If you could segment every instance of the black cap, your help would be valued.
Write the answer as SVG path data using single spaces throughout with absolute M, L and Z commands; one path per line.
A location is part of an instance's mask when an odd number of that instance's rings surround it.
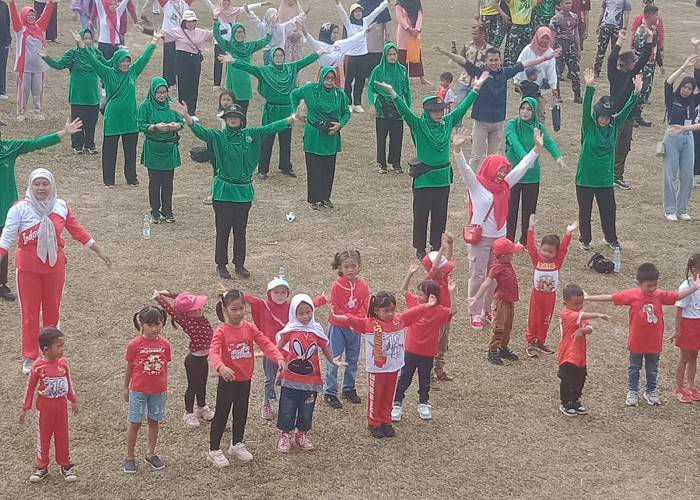
M 236 114 L 243 118 L 245 117 L 245 113 L 240 105 L 234 103 L 230 105 L 225 108 L 220 112 L 219 111 L 218 117 L 222 119 L 229 115 Z
M 443 110 L 448 108 L 449 104 L 445 103 L 440 97 L 435 96 L 425 97 L 422 103 L 423 109 L 428 110 Z
M 604 116 L 611 117 L 614 113 L 612 108 L 610 96 L 604 96 L 592 107 L 598 116 Z

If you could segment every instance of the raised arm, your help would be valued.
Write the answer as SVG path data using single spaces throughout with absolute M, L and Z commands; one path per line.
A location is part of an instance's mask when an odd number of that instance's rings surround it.
M 20 19 L 19 14 L 17 10 L 16 4 L 14 0 L 12 0 L 9 5 L 10 14 L 11 18 L 12 28 L 16 33 L 21 30 L 23 26 Z
M 467 192 L 474 190 L 478 186 L 479 182 L 475 174 L 468 163 L 462 151 L 462 145 L 466 142 L 469 132 L 467 128 L 463 127 L 454 130 L 452 138 L 452 142 L 453 152 L 457 168 L 467 188 Z
M 136 61 L 132 65 L 136 74 L 139 75 L 144 70 L 150 59 L 155 49 L 157 43 L 159 39 L 163 37 L 161 30 L 156 30 L 150 43 Z
M 347 32 L 350 33 L 352 28 L 352 24 L 349 18 L 347 13 L 341 4 L 339 0 L 335 0 L 336 6 L 344 27 Z
M 421 266 L 421 262 L 418 260 L 414 260 L 409 267 L 409 268 L 402 284 L 401 290 L 404 294 L 408 291 L 411 280 L 414 275 L 418 270 Z
M 369 14 L 363 18 L 363 25 L 366 30 L 376 19 L 388 6 L 387 0 L 383 0 L 382 3 Z
M 643 84 L 643 77 L 640 73 L 635 76 L 633 80 L 635 85 L 634 92 L 630 96 L 622 109 L 618 112 L 613 120 L 616 126 L 621 125 L 627 118 L 636 104 L 640 94 Z
M 37 18 L 36 24 L 42 31 L 46 31 L 48 27 L 50 21 L 51 15 L 55 7 L 55 3 L 53 0 L 49 0 L 45 5 L 45 7 L 38 19 Z

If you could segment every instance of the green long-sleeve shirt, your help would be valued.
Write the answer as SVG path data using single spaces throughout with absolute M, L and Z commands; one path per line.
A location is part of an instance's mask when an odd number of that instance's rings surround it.
M 266 101 L 263 107 L 261 124 L 265 125 L 289 116 L 292 112 L 290 101 L 290 94 L 296 85 L 296 74 L 302 69 L 317 60 L 319 56 L 315 51 L 302 58 L 292 62 L 284 63 L 285 66 L 291 69 L 292 77 L 288 88 L 281 88 L 281 86 L 272 86 L 264 77 L 263 72 L 275 70 L 269 66 L 264 66 L 254 65 L 240 59 L 237 59 L 232 66 L 236 70 L 241 70 L 256 77 L 258 81 L 258 92 Z
M 103 125 L 104 135 L 115 135 L 138 132 L 136 120 L 137 109 L 136 90 L 137 78 L 146 66 L 155 49 L 155 43 L 150 43 L 138 59 L 133 62 L 125 73 L 118 69 L 119 63 L 129 54 L 122 49 L 118 50 L 111 60 L 112 66 L 108 66 L 99 61 L 93 51 L 84 48 L 77 49 L 86 55 L 89 63 L 104 83 L 106 96 L 108 100 L 104 112 Z
M 455 124 L 461 120 L 477 97 L 479 93 L 473 88 L 462 102 L 452 111 L 442 117 L 440 121 L 434 122 L 427 111 L 420 117 L 414 114 L 405 102 L 403 97 L 398 95 L 392 99 L 398 111 L 408 126 L 416 149 L 416 156 L 422 163 L 432 166 L 446 165 L 445 167 L 432 169 L 420 176 L 413 179 L 413 188 L 450 186 L 452 179 L 452 169 L 450 165 L 450 136 Z M 435 136 L 442 137 L 439 145 L 434 138 Z M 427 130 L 433 132 L 428 135 Z
M 57 144 L 62 141 L 56 132 L 48 135 L 41 136 L 31 139 L 0 139 L 0 227 L 4 226 L 7 214 L 10 208 L 18 200 L 17 188 L 15 176 L 15 163 L 18 156 L 33 151 Z
M 176 122 L 184 123 L 182 117 L 170 109 L 164 110 L 156 110 L 145 104 L 139 106 L 137 117 L 137 124 L 139 131 L 144 133 L 145 138 L 142 149 L 141 163 L 149 169 L 160 170 L 172 170 L 181 165 L 181 159 L 178 146 L 178 131 L 152 131 L 147 128 L 152 124 Z
M 100 93 L 99 80 L 97 74 L 90 63 L 88 62 L 87 57 L 75 48 L 71 48 L 63 53 L 63 54 L 58 60 L 46 55 L 43 60 L 51 67 L 58 70 L 69 69 L 70 73 L 68 93 L 68 102 L 73 105 L 98 105 L 100 101 Z M 109 64 L 100 52 L 94 49 L 87 49 L 92 50 L 98 61 L 104 65 Z
M 229 53 L 237 61 L 250 63 L 251 59 L 251 54 L 265 47 L 272 40 L 272 35 L 268 32 L 265 36 L 258 40 L 250 42 L 235 43 L 235 41 L 226 40 L 221 36 L 220 29 L 220 25 L 218 21 L 214 21 L 213 26 L 213 34 L 215 39 L 222 51 Z M 232 64 L 228 64 L 226 75 L 226 88 L 232 90 L 236 96 L 236 100 L 252 100 L 252 84 L 250 75 L 244 71 L 234 68 Z M 244 44 L 247 49 L 245 53 L 240 52 L 239 48 Z
M 214 200 L 221 201 L 246 202 L 254 200 L 255 196 L 252 180 L 252 176 L 259 161 L 262 141 L 265 136 L 279 132 L 293 125 L 287 125 L 286 120 L 281 120 L 259 127 L 249 127 L 234 129 L 227 127 L 225 129 L 205 128 L 198 122 L 193 122 L 192 129 L 195 136 L 206 142 L 210 152 L 215 158 L 216 171 L 213 182 L 211 193 Z
M 597 124 L 597 117 L 591 114 L 592 102 L 595 89 L 587 85 L 585 92 L 583 102 L 582 131 L 582 145 L 576 175 L 576 185 L 588 187 L 612 187 L 614 182 L 614 168 L 616 139 L 619 126 L 626 120 L 636 103 L 640 94 L 634 93 L 630 96 L 625 105 L 610 122 L 607 126 L 603 127 Z

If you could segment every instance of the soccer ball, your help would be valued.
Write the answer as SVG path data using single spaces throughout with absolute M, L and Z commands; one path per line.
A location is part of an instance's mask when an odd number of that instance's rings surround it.
M 295 216 L 294 212 L 290 212 L 286 214 L 286 219 L 288 222 L 292 222 L 295 220 Z

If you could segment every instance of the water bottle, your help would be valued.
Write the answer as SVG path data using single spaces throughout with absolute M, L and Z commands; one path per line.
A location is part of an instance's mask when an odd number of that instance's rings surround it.
M 285 274 L 285 268 L 282 266 L 281 265 L 279 269 L 279 273 L 278 275 L 279 279 L 285 279 L 286 275 Z
M 621 251 L 620 246 L 616 246 L 614 250 L 613 258 L 614 268 L 614 272 L 620 272 L 621 264 Z
M 143 238 L 146 239 L 150 239 L 151 230 L 150 225 L 150 219 L 149 214 L 144 215 L 143 226 Z

